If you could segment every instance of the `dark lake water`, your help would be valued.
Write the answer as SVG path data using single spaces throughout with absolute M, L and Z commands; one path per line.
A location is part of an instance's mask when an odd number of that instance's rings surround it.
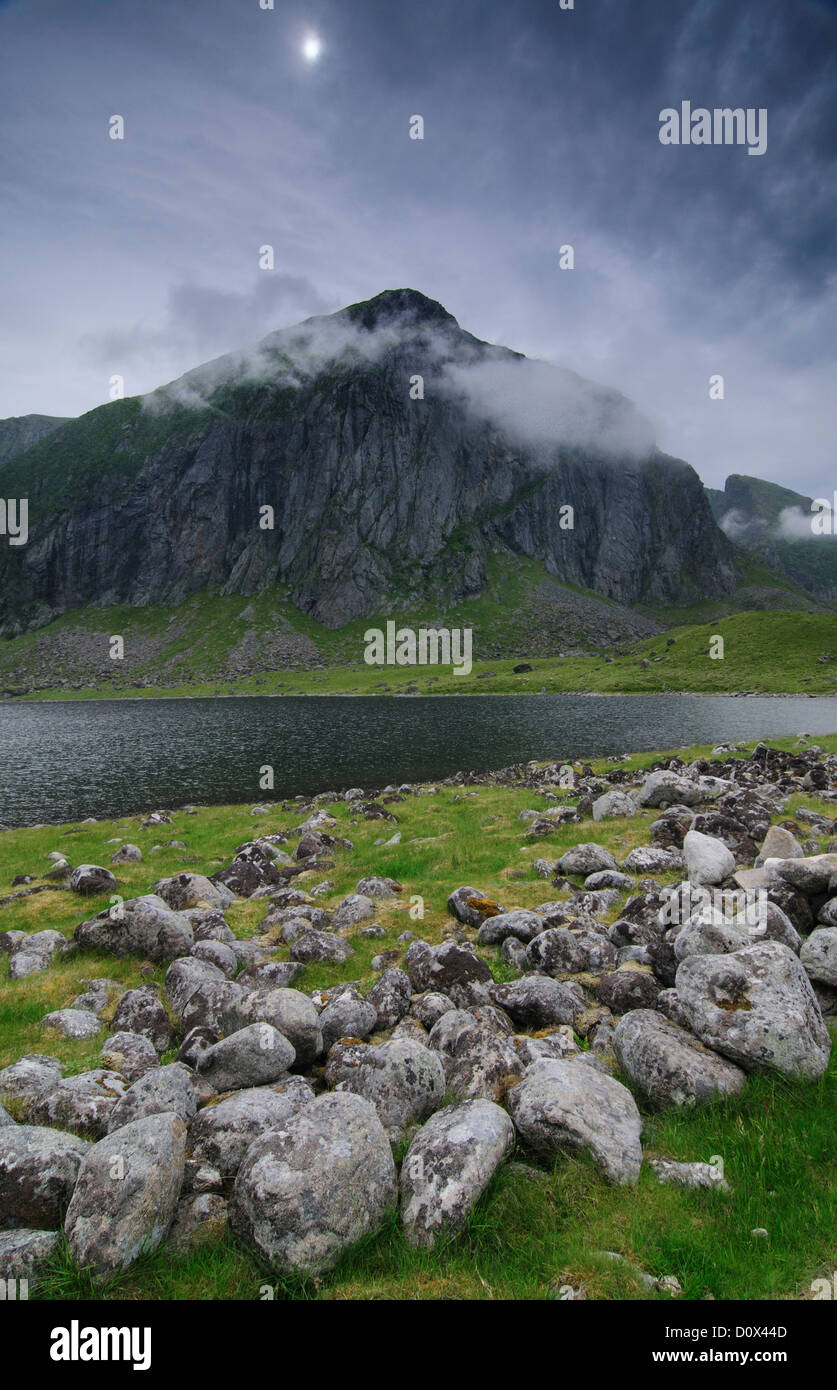
M 748 738 L 837 732 L 837 698 L 683 696 L 675 695 L 595 697 L 557 694 L 418 698 L 308 697 L 110 701 L 0 705 L 0 824 L 19 825 L 111 816 L 190 803 L 259 802 L 295 794 L 439 778 L 461 770 L 487 770 L 530 759 L 586 757 Z M 275 779 L 273 792 L 260 790 L 260 768 L 272 765 Z

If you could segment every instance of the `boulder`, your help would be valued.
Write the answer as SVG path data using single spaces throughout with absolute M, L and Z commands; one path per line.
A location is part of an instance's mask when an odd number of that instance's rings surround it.
M 639 807 L 656 807 L 675 804 L 690 806 L 698 804 L 707 795 L 697 783 L 670 770 L 653 771 L 646 777 L 642 787 L 633 793 L 633 798 Z
M 565 985 L 547 976 L 527 975 L 516 981 L 492 987 L 491 996 L 494 1002 L 504 1009 L 519 1027 L 537 1029 L 546 1028 L 559 1024 L 572 1024 L 584 1011 L 585 1007 L 576 993 Z
M 683 844 L 683 853 L 690 881 L 700 885 L 719 885 L 734 872 L 736 866 L 734 856 L 721 840 L 693 829 L 686 833 Z
M 767 832 L 755 861 L 756 867 L 762 866 L 766 859 L 777 858 L 781 860 L 804 857 L 804 852 L 801 845 L 794 835 L 784 827 L 778 826 L 771 826 Z
M 442 1104 L 446 1088 L 445 1072 L 438 1054 L 414 1040 L 397 1038 L 373 1048 L 362 1044 L 338 1045 L 333 1048 L 325 1072 L 326 1083 L 332 1090 L 347 1091 L 362 1096 L 373 1105 L 392 1143 L 400 1142 L 409 1127 L 420 1122 Z
M 61 932 L 51 930 L 44 930 L 22 936 L 10 953 L 9 976 L 12 980 L 22 979 L 46 971 L 56 958 L 65 954 L 68 949 L 68 942 Z
M 128 1089 L 128 1081 L 116 1072 L 99 1068 L 60 1080 L 50 1089 L 39 1094 L 33 1101 L 29 1110 L 30 1119 L 37 1125 L 50 1125 L 97 1139 L 105 1134 L 111 1112 Z
M 107 1037 L 99 1054 L 102 1067 L 119 1073 L 131 1084 L 152 1069 L 160 1066 L 160 1059 L 151 1041 L 141 1034 L 130 1032 L 119 1032 Z
M 284 988 L 252 990 L 246 995 L 241 1007 L 242 1023 L 265 1023 L 270 1025 L 285 1037 L 291 1044 L 295 1053 L 295 1065 L 304 1067 L 314 1062 L 324 1049 L 322 1020 L 311 999 L 300 991 Z
M 616 950 L 607 937 L 598 932 L 586 930 L 577 931 L 565 928 L 552 928 L 543 932 L 532 941 L 527 950 L 527 963 L 530 969 L 537 970 L 551 976 L 584 972 L 597 973 L 616 964 Z
M 286 1073 L 295 1059 L 295 1051 L 290 1042 L 270 1024 L 261 1021 L 241 1029 L 208 1048 L 199 1061 L 198 1068 L 201 1075 L 218 1091 L 245 1089 L 275 1082 Z
M 654 1007 L 660 991 L 660 983 L 651 970 L 640 966 L 633 962 L 629 962 L 613 970 L 602 974 L 597 984 L 597 995 L 601 1004 L 616 1014 L 624 1014 L 634 1009 Z
M 103 892 L 112 892 L 116 887 L 117 881 L 114 875 L 107 869 L 101 866 L 83 864 L 76 867 L 70 875 L 69 886 L 71 890 L 83 895 L 90 895 Z
M 188 953 L 194 943 L 192 928 L 184 915 L 171 909 L 160 897 L 150 894 L 105 909 L 96 916 L 80 924 L 75 930 L 74 937 L 79 946 L 121 956 L 139 955 L 152 961 L 173 960 Z
M 91 1144 L 75 1135 L 49 1128 L 29 1125 L 14 1125 L 0 1129 L 0 1228 L 56 1230 L 60 1225 L 76 1184 L 79 1168 Z
M 65 1220 L 65 1232 L 69 1249 L 77 1264 L 99 1279 L 117 1274 L 131 1266 L 141 1254 L 155 1250 L 165 1238 L 173 1221 L 184 1174 L 186 1129 L 181 1119 L 172 1112 L 143 1116 L 104 1138 L 85 1155 Z
M 396 968 L 385 969 L 367 996 L 367 1003 L 375 1009 L 378 1029 L 385 1031 L 392 1029 L 410 1010 L 412 992 L 408 975 L 403 970 Z
M 448 1091 L 458 1100 L 483 1098 L 498 1101 L 502 1100 L 506 1092 L 523 1074 L 523 1065 L 511 1040 L 505 1040 L 485 1024 L 479 1023 L 472 1014 L 462 1010 L 453 1010 L 443 1014 L 431 1030 L 429 1040 L 430 1047 L 440 1052 Z
M 515 1137 L 513 1124 L 504 1110 L 489 1099 L 473 1099 L 449 1106 L 431 1117 L 415 1136 L 402 1163 L 400 1181 L 402 1223 L 408 1243 L 415 1246 L 432 1247 L 440 1235 L 451 1235 L 461 1229 L 502 1161 L 514 1149 Z
M 522 1082 L 509 1092 L 509 1108 L 519 1134 L 532 1148 L 550 1158 L 562 1151 L 589 1153 L 608 1179 L 618 1184 L 632 1184 L 638 1180 L 642 1162 L 640 1115 L 630 1091 L 614 1078 L 578 1061 L 543 1059 L 529 1067 Z
M 155 990 L 149 986 L 125 991 L 120 999 L 110 1024 L 115 1032 L 131 1032 L 147 1038 L 160 1055 L 171 1047 L 173 1039 L 173 1031 L 168 1015 Z
M 322 1049 L 326 1054 L 340 1038 L 365 1039 L 378 1026 L 378 1015 L 374 1006 L 353 989 L 342 993 L 327 1004 L 320 1014 L 318 1021 L 322 1036 Z
M 88 1040 L 97 1036 L 104 1029 L 104 1023 L 96 1014 L 85 1010 L 68 1008 L 52 1012 L 44 1016 L 41 1022 L 41 1028 L 48 1031 L 53 1030 L 66 1038 L 78 1040 Z
M 494 980 L 489 966 L 472 952 L 449 940 L 436 947 L 422 941 L 411 942 L 404 962 L 412 989 L 419 994 L 426 991 L 444 993 L 458 1006 L 465 1007 L 473 1003 L 488 1003 L 490 999 L 489 989 Z
M 14 1291 L 7 1291 L 7 1299 L 26 1297 L 38 1287 L 44 1268 L 59 1252 L 61 1243 L 58 1231 L 20 1229 L 11 1231 L 0 1231 L 0 1280 L 14 1286 Z M 20 1292 L 22 1280 L 26 1282 L 26 1296 Z
M 703 1046 L 693 1035 L 654 1010 L 638 1009 L 621 1017 L 615 1031 L 612 1045 L 619 1064 L 649 1106 L 656 1109 L 689 1107 L 740 1094 L 745 1082 L 745 1074 L 740 1068 Z
M 617 790 L 609 790 L 594 800 L 592 806 L 593 819 L 597 822 L 608 818 L 623 817 L 632 817 L 636 815 L 637 808 L 636 803 L 627 793 Z
M 250 1146 L 236 1178 L 230 1204 L 230 1226 L 238 1238 L 278 1273 L 319 1273 L 331 1267 L 346 1248 L 383 1225 L 396 1202 L 397 1182 L 390 1144 L 373 1106 L 359 1096 L 344 1092 L 322 1096 L 296 1114 L 284 1128 L 262 1136 Z
M 371 898 L 359 893 L 349 895 L 343 899 L 334 912 L 332 922 L 333 931 L 340 931 L 354 926 L 363 921 L 373 918 L 375 914 L 375 905 Z
M 537 913 L 524 910 L 515 910 L 490 917 L 485 920 L 479 929 L 477 939 L 479 946 L 500 944 L 509 936 L 525 943 L 530 943 L 544 928 L 544 919 Z
M 167 1239 L 167 1249 L 178 1255 L 186 1255 L 223 1239 L 228 1229 L 228 1203 L 226 1198 L 217 1193 L 206 1192 L 184 1196 L 178 1201 L 174 1218 Z
M 334 934 L 320 931 L 309 930 L 298 937 L 293 943 L 290 953 L 291 959 L 303 964 L 328 962 L 342 965 L 355 954 L 348 941 Z
M 0 1100 L 20 1100 L 27 1112 L 36 1098 L 58 1085 L 62 1077 L 61 1063 L 57 1058 L 40 1054 L 28 1054 L 0 1071 Z
M 763 941 L 730 955 L 689 957 L 679 965 L 676 977 L 677 1000 L 692 1032 L 710 1049 L 720 1052 L 747 1071 L 774 1070 L 788 1076 L 819 1078 L 827 1067 L 832 1044 L 810 982 L 802 964 L 789 948 L 776 941 Z
M 818 983 L 837 988 L 837 926 L 816 928 L 801 946 L 799 954 L 800 960 L 809 978 Z
M 225 885 L 213 882 L 203 875 L 184 872 L 172 877 L 158 881 L 150 891 L 163 900 L 169 907 L 178 912 L 184 912 L 191 909 L 204 908 L 216 909 L 222 912 L 234 902 L 235 896 Z
M 468 886 L 464 886 L 457 889 L 449 896 L 447 905 L 449 913 L 465 925 L 479 928 L 486 918 L 498 915 L 502 910 L 499 905 L 479 890 Z
M 147 1115 L 171 1112 L 176 1114 L 187 1124 L 197 1111 L 197 1101 L 192 1071 L 181 1063 L 175 1063 L 154 1068 L 134 1082 L 112 1111 L 108 1121 L 108 1134 L 113 1132 Z
M 619 866 L 608 850 L 593 841 L 574 845 L 556 863 L 556 873 L 588 876 L 593 873 L 604 870 L 618 870 Z
M 231 1177 L 237 1172 L 250 1145 L 263 1134 L 282 1128 L 298 1110 L 314 1101 L 314 1091 L 302 1077 L 289 1076 L 284 1083 L 240 1090 L 202 1108 L 189 1124 L 188 1149 L 191 1157 L 218 1170 L 223 1178 Z

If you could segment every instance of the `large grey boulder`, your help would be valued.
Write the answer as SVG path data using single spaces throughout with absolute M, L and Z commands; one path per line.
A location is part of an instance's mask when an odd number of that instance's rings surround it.
M 148 986 L 126 991 L 121 997 L 111 1021 L 111 1028 L 116 1032 L 132 1032 L 146 1037 L 160 1054 L 170 1048 L 173 1040 L 173 1030 L 167 1013 L 155 990 Z
M 616 950 L 606 935 L 590 930 L 576 930 L 558 927 L 545 930 L 531 942 L 527 950 L 527 962 L 530 969 L 542 971 L 546 975 L 555 976 L 583 972 L 598 972 L 616 965 Z
M 593 819 L 597 822 L 608 818 L 623 817 L 632 817 L 636 815 L 637 808 L 635 800 L 626 793 L 618 790 L 611 790 L 604 793 L 593 801 L 592 808 Z
M 10 953 L 9 975 L 12 980 L 27 978 L 32 975 L 46 971 L 56 958 L 66 953 L 68 949 L 68 942 L 61 932 L 51 930 L 45 930 L 25 935 Z
M 49 1128 L 27 1125 L 14 1125 L 0 1129 L 0 1228 L 58 1229 L 73 1192 L 82 1161 L 91 1145 L 75 1135 Z
M 186 1123 L 196 1114 L 197 1100 L 192 1071 L 181 1063 L 176 1062 L 170 1065 L 154 1068 L 134 1082 L 112 1111 L 108 1121 L 108 1134 L 147 1115 L 171 1112 L 176 1114 Z
M 611 1076 L 577 1060 L 545 1060 L 529 1066 L 522 1082 L 509 1093 L 509 1107 L 516 1127 L 522 1138 L 536 1150 L 550 1157 L 562 1151 L 587 1152 L 612 1182 L 623 1184 L 636 1183 L 642 1163 L 640 1114 L 629 1090 Z
M 295 1051 L 290 1042 L 270 1024 L 261 1021 L 241 1029 L 208 1048 L 199 1060 L 198 1071 L 219 1092 L 260 1086 L 274 1082 L 284 1075 L 295 1060 Z
M 765 859 L 763 866 L 771 879 L 778 878 L 800 892 L 813 896 L 829 891 L 829 884 L 837 873 L 837 853 L 828 853 L 815 856 L 801 858 L 777 859 Z
M 367 996 L 367 1002 L 376 1010 L 377 1026 L 382 1031 L 393 1029 L 410 1010 L 412 994 L 409 977 L 403 970 L 396 968 L 385 969 Z
M 141 1254 L 154 1250 L 165 1238 L 173 1219 L 184 1174 L 186 1127 L 178 1116 L 171 1112 L 144 1116 L 101 1140 L 85 1156 L 65 1219 L 65 1232 L 70 1252 L 79 1266 L 90 1270 L 95 1278 L 106 1278 L 130 1267 Z
M 421 940 L 411 943 L 404 961 L 412 989 L 415 993 L 438 992 L 447 995 L 459 1008 L 490 1001 L 489 989 L 493 981 L 492 973 L 486 962 L 467 949 L 450 940 L 434 947 Z
M 151 891 L 178 913 L 198 908 L 218 909 L 222 912 L 235 901 L 235 896 L 224 884 L 214 883 L 202 875 L 185 872 L 157 882 Z
M 184 915 L 174 911 L 158 896 L 150 894 L 109 907 L 77 927 L 74 936 L 77 943 L 84 947 L 123 956 L 140 955 L 154 961 L 173 960 L 188 953 L 194 943 L 192 927 Z
M 392 1143 L 400 1141 L 409 1127 L 423 1120 L 443 1103 L 446 1087 L 445 1072 L 438 1053 L 408 1038 L 394 1038 L 376 1048 L 361 1044 L 339 1045 L 333 1047 L 325 1073 L 326 1084 L 333 1090 L 361 1095 L 373 1105 Z
M 468 886 L 458 887 L 449 897 L 447 905 L 449 913 L 465 925 L 477 928 L 489 917 L 498 915 L 502 910 L 497 903 L 487 897 L 481 890 Z
M 119 1032 L 111 1035 L 105 1040 L 100 1053 L 101 1067 L 118 1072 L 131 1084 L 152 1069 L 160 1066 L 160 1059 L 151 1041 L 141 1034 L 130 1032 Z
M 310 998 L 299 991 L 288 988 L 258 989 L 248 992 L 241 1005 L 241 1022 L 269 1024 L 284 1036 L 292 1045 L 297 1066 L 304 1067 L 312 1063 L 322 1052 L 324 1046 L 322 1020 Z
M 101 866 L 87 864 L 77 865 L 70 875 L 69 886 L 72 891 L 85 895 L 90 895 L 115 889 L 117 881 L 113 874 L 107 869 Z
M 771 826 L 765 837 L 755 862 L 756 867 L 761 867 L 767 859 L 777 858 L 781 859 L 804 858 L 804 851 L 800 843 L 791 832 L 780 826 Z
M 7 1298 L 28 1297 L 37 1287 L 45 1266 L 60 1250 L 60 1236 L 58 1231 L 20 1229 L 11 1231 L 0 1231 L 0 1280 L 14 1284 L 14 1291 L 7 1293 Z M 21 1292 L 22 1280 L 26 1282 L 26 1295 Z
M 96 1014 L 86 1010 L 68 1008 L 48 1013 L 41 1021 L 41 1029 L 48 1031 L 53 1030 L 65 1038 L 77 1040 L 88 1040 L 97 1036 L 105 1027 L 104 1023 Z
M 344 898 L 333 913 L 332 926 L 335 932 L 349 928 L 374 917 L 375 913 L 375 905 L 371 898 L 362 893 L 354 893 Z
M 97 1139 L 105 1134 L 111 1112 L 128 1089 L 128 1082 L 120 1074 L 101 1068 L 97 1068 L 59 1081 L 53 1088 L 38 1095 L 31 1104 L 29 1114 L 34 1124 L 49 1125 Z
M 57 1058 L 41 1054 L 28 1054 L 0 1071 L 0 1100 L 16 1100 L 22 1102 L 27 1114 L 35 1099 L 60 1083 L 62 1076 L 62 1066 Z
M 740 1068 L 706 1048 L 691 1034 L 654 1010 L 639 1009 L 624 1015 L 617 1025 L 613 1039 L 613 1048 L 620 1066 L 649 1105 L 658 1109 L 693 1106 L 740 1094 L 745 1082 L 745 1074 Z
M 701 885 L 718 885 L 735 872 L 736 865 L 734 855 L 721 840 L 693 829 L 688 831 L 685 836 L 682 849 L 690 882 Z
M 501 1101 L 508 1090 L 523 1074 L 523 1065 L 511 1040 L 502 1038 L 486 1024 L 478 1022 L 471 1013 L 461 1010 L 453 1010 L 442 1014 L 430 1032 L 429 1045 L 440 1053 L 448 1091 L 459 1100 L 484 1098 Z
M 747 931 L 733 920 L 725 920 L 719 913 L 716 918 L 709 914 L 699 914 L 678 931 L 674 944 L 674 954 L 678 963 L 693 955 L 716 955 L 733 953 L 751 944 L 753 939 Z
M 531 974 L 510 983 L 492 986 L 491 999 L 506 1011 L 519 1027 L 539 1029 L 559 1024 L 571 1024 L 584 1012 L 585 1006 L 574 991 L 548 976 Z
M 439 1236 L 452 1234 L 461 1229 L 502 1161 L 514 1149 L 515 1133 L 511 1119 L 501 1107 L 486 1099 L 473 1099 L 449 1106 L 436 1114 L 416 1133 L 402 1163 L 400 1176 L 401 1218 L 407 1240 L 411 1245 L 432 1247 Z
M 348 941 L 341 937 L 329 932 L 310 930 L 304 932 L 293 942 L 290 953 L 291 960 L 304 964 L 323 963 L 343 964 L 354 955 L 354 951 Z
M 606 870 L 618 870 L 618 864 L 610 852 L 600 844 L 593 842 L 574 845 L 556 862 L 556 873 L 588 876 L 595 872 Z
M 313 1101 L 315 1092 L 302 1077 L 290 1076 L 284 1084 L 240 1090 L 202 1108 L 189 1124 L 188 1149 L 191 1157 L 212 1165 L 225 1177 L 233 1176 L 238 1170 L 250 1145 L 263 1134 L 282 1128 L 299 1109 Z
M 801 962 L 787 946 L 775 941 L 763 941 L 730 955 L 688 957 L 676 970 L 677 1003 L 691 1030 L 705 1045 L 731 1059 L 747 1071 L 774 1070 L 788 1076 L 821 1077 L 827 1066 L 832 1044 L 810 982 Z
M 695 805 L 708 796 L 698 783 L 680 775 L 672 770 L 653 771 L 646 777 L 642 787 L 633 793 L 633 799 L 639 807 L 655 807 L 678 804 L 688 806 Z
M 544 929 L 544 919 L 538 913 L 519 909 L 487 918 L 479 929 L 477 939 L 479 945 L 501 944 L 509 936 L 527 944 Z
M 246 1246 L 254 1251 L 278 1273 L 321 1272 L 331 1267 L 348 1246 L 383 1225 L 396 1202 L 397 1180 L 390 1144 L 373 1106 L 360 1096 L 344 1092 L 324 1095 L 298 1112 L 283 1128 L 256 1139 L 248 1150 L 235 1181 L 229 1211 L 231 1229 Z
M 224 973 L 214 964 L 187 955 L 175 959 L 168 967 L 164 981 L 164 992 L 172 1011 L 177 1017 L 181 1017 L 190 999 L 201 986 L 210 983 L 225 983 Z
M 816 928 L 803 943 L 800 949 L 800 960 L 810 979 L 832 987 L 837 987 L 837 926 Z
M 374 1006 L 353 989 L 339 993 L 337 997 L 329 1001 L 320 1014 L 318 1020 L 322 1035 L 322 1050 L 327 1054 L 335 1042 L 342 1038 L 365 1039 L 378 1026 L 378 1015 Z

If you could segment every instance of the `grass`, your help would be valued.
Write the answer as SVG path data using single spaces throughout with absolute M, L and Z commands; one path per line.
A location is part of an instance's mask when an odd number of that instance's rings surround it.
M 475 661 L 469 676 L 441 666 L 370 666 L 363 663 L 365 630 L 377 627 L 385 631 L 386 616 L 361 620 L 333 633 L 301 615 L 288 600 L 264 594 L 252 599 L 216 596 L 190 600 L 178 610 L 115 608 L 85 615 L 85 635 L 99 644 L 99 672 L 92 681 L 36 690 L 28 699 L 207 697 L 227 695 L 335 694 L 339 695 L 551 693 L 748 693 L 834 695 L 837 691 L 837 615 L 819 612 L 756 611 L 673 628 L 616 653 L 568 657 L 526 655 Z M 253 672 L 236 678 L 207 679 L 198 673 L 225 668 L 232 630 L 239 636 L 248 624 L 257 647 L 264 651 L 282 623 L 291 634 L 308 643 L 306 664 Z M 75 632 L 79 616 L 67 615 L 46 629 L 0 644 L 0 688 L 25 689 L 42 663 L 44 636 Z M 486 625 L 495 621 L 498 604 L 484 597 L 444 615 L 444 623 L 453 627 L 473 627 L 476 641 L 501 640 L 501 627 Z M 128 670 L 116 674 L 108 654 L 110 633 L 124 635 L 127 656 L 140 651 Z M 429 622 L 427 611 L 399 615 L 398 622 L 416 629 Z M 497 591 L 511 604 L 523 581 L 519 575 Z M 712 657 L 716 637 L 723 638 L 722 657 Z M 532 672 L 513 673 L 523 658 L 533 667 Z M 63 669 L 56 657 L 52 678 Z
M 752 1077 L 739 1100 L 691 1112 L 645 1116 L 645 1155 L 704 1161 L 722 1156 L 730 1194 L 661 1187 L 646 1167 L 636 1188 L 612 1188 L 589 1162 L 569 1157 L 547 1166 L 522 1149 L 498 1173 L 462 1234 L 429 1252 L 408 1248 L 396 1220 L 354 1248 L 322 1279 L 278 1282 L 228 1236 L 184 1258 L 159 1249 L 109 1285 L 96 1289 L 61 1251 L 36 1297 L 120 1299 L 543 1299 L 561 1285 L 584 1286 L 590 1299 L 664 1298 L 641 1283 L 635 1270 L 678 1277 L 686 1299 L 804 1298 L 813 1278 L 829 1274 L 837 1261 L 837 1161 L 833 1140 L 837 1118 L 837 1058 L 822 1082 L 788 1084 L 779 1077 Z M 565 826 L 547 839 L 528 840 L 520 810 L 547 807 L 543 794 L 485 783 L 473 788 L 444 787 L 391 806 L 403 838 L 399 845 L 374 845 L 396 828 L 379 820 L 350 825 L 351 809 L 344 801 L 329 806 L 340 828 L 355 844 L 354 853 L 342 852 L 327 875 L 334 888 L 319 901 L 332 907 L 367 873 L 387 874 L 403 884 L 398 899 L 378 905 L 384 939 L 352 938 L 355 954 L 344 966 L 305 967 L 298 985 L 305 991 L 352 979 L 366 990 L 375 978 L 370 959 L 408 929 L 437 942 L 451 923 L 445 905 L 451 889 L 468 882 L 509 907 L 532 907 L 557 893 L 533 868 L 537 858 L 553 861 L 574 842 L 595 839 L 620 859 L 645 840 L 654 810 L 630 820 Z M 0 834 L 0 897 L 10 892 L 14 874 L 43 871 L 49 850 L 62 849 L 76 862 L 108 863 L 114 836 L 141 844 L 145 862 L 114 868 L 124 897 L 148 891 L 156 879 L 186 868 L 209 874 L 228 861 L 237 845 L 257 833 L 292 828 L 302 817 L 290 802 L 254 818 L 247 806 L 201 807 L 195 816 L 175 810 L 172 825 L 141 831 L 134 816 L 93 824 L 11 830 Z M 7 958 L 0 958 L 0 1067 L 31 1051 L 59 1056 L 67 1076 L 96 1065 L 102 1039 L 82 1043 L 48 1036 L 39 1025 L 44 1013 L 68 1005 L 85 979 L 102 974 L 133 987 L 141 983 L 140 961 L 73 952 L 48 971 L 19 982 L 9 980 Z M 3 929 L 30 930 L 55 927 L 70 937 L 76 924 L 105 905 L 108 897 L 84 899 L 53 889 L 2 908 Z M 237 935 L 250 936 L 268 905 L 240 900 L 226 914 Z M 833 806 L 812 796 L 797 796 L 784 818 L 801 804 L 833 815 Z M 496 947 L 482 951 L 498 979 L 506 974 Z M 424 900 L 424 920 L 410 920 L 410 899 L 417 894 Z M 637 754 L 628 766 L 644 769 L 665 755 Z M 162 838 L 183 840 L 188 848 L 150 848 Z M 816 740 L 827 751 L 837 751 L 837 733 Z M 324 874 L 314 870 L 297 880 L 309 887 Z M 689 759 L 711 751 L 697 746 L 678 753 Z M 750 1236 L 760 1226 L 768 1229 L 767 1241 Z M 603 1251 L 619 1252 L 625 1263 L 609 1261 Z M 770 746 L 791 748 L 795 740 L 779 739 Z M 614 764 L 598 759 L 593 768 L 602 772 Z

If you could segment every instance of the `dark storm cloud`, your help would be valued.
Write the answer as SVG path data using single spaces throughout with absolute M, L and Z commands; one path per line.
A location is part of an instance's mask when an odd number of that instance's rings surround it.
M 691 461 L 711 484 L 733 471 L 759 473 L 818 496 L 833 486 L 834 366 L 835 87 L 836 6 L 797 0 L 575 0 L 574 11 L 561 11 L 556 0 L 423 0 L 296 1 L 264 12 L 255 0 L 204 0 L 200 6 L 172 6 L 169 0 L 26 0 L 1 11 L 3 257 L 12 270 L 0 307 L 8 331 L 0 360 L 0 414 L 80 411 L 106 398 L 109 374 L 124 371 L 127 391 L 146 391 L 212 356 L 246 345 L 272 328 L 401 284 L 439 297 L 470 331 L 616 386 L 654 421 L 661 445 Z M 750 158 L 742 147 L 662 147 L 659 111 L 687 99 L 695 106 L 766 107 L 768 153 Z M 307 66 L 300 45 L 311 30 L 323 39 L 321 61 Z M 107 139 L 107 118 L 125 116 L 126 141 Z M 274 245 L 276 270 L 258 271 L 258 247 Z M 725 376 L 726 400 L 709 401 L 708 379 Z M 559 247 L 575 246 L 576 270 L 558 269 Z M 425 118 L 425 141 L 408 140 L 408 119 Z

